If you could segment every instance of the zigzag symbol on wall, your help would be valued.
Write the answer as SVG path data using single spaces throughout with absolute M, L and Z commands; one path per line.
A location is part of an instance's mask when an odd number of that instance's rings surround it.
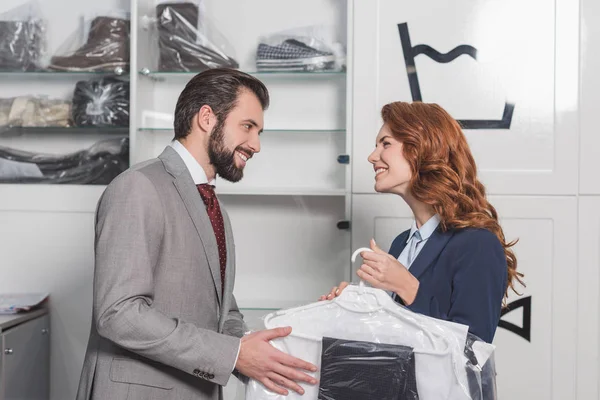
M 468 55 L 477 61 L 477 49 L 469 45 L 462 45 L 458 46 L 447 53 L 441 53 L 427 45 L 421 44 L 412 46 L 407 23 L 399 23 L 398 27 L 411 93 L 413 101 L 423 101 L 415 62 L 415 58 L 421 54 L 426 56 L 439 63 L 448 63 L 462 55 Z M 510 129 L 515 105 L 507 102 L 505 103 L 502 119 L 498 120 L 457 120 L 464 129 Z

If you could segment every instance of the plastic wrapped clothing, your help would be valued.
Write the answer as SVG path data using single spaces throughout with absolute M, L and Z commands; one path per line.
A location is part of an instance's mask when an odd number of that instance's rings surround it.
M 125 127 L 129 125 L 129 116 L 130 94 L 129 82 L 112 77 L 105 77 L 97 79 L 92 79 L 85 81 L 81 81 L 77 83 L 74 91 L 72 103 L 72 118 L 76 126 L 114 126 Z
M 290 71 L 311 72 L 341 70 L 345 67 L 345 53 L 344 46 L 338 42 L 334 42 L 331 35 L 325 27 L 307 27 L 274 34 L 260 38 L 256 54 L 256 66 L 259 71 Z
M 495 347 L 468 335 L 468 326 L 436 319 L 415 313 L 397 304 L 383 290 L 351 285 L 337 298 L 300 307 L 276 312 L 264 317 L 265 329 L 287 326 L 292 326 L 292 332 L 289 336 L 272 341 L 273 346 L 284 352 L 317 365 L 320 371 L 311 375 L 320 381 L 319 385 L 300 384 L 305 390 L 304 397 L 292 392 L 286 397 L 271 392 L 258 382 L 251 379 L 246 388 L 246 400 L 322 399 L 327 400 L 348 400 L 353 398 L 385 400 L 389 399 L 432 400 L 495 400 L 495 373 L 492 357 Z M 361 355 L 353 357 L 353 350 L 340 353 L 347 357 L 341 362 L 331 362 L 332 357 L 324 364 L 331 349 L 331 343 L 346 341 L 363 350 Z M 369 353 L 380 352 L 381 357 L 370 357 L 378 363 L 369 362 Z M 383 383 L 396 389 L 386 393 Z
M 98 142 L 88 149 L 65 155 L 40 154 L 12 149 L 0 145 L 0 183 L 47 183 L 80 184 L 98 184 L 105 185 L 109 183 L 129 166 L 129 138 L 116 138 Z
M 109 16 L 99 16 L 85 23 L 90 25 L 85 43 L 81 39 L 80 32 L 73 33 L 52 58 L 48 67 L 53 70 L 75 72 L 86 72 L 105 71 L 120 74 L 129 70 L 130 52 L 129 44 L 130 26 L 130 21 L 124 17 L 127 13 L 121 13 L 123 17 Z
M 204 33 L 199 29 L 200 17 L 199 5 L 192 2 L 170 2 L 157 5 L 156 11 L 159 52 L 159 71 L 186 71 L 201 72 L 208 69 L 223 67 L 238 68 L 239 64 L 222 49 L 227 43 L 225 39 L 221 37 L 215 29 L 203 29 L 204 32 L 209 31 L 213 38 L 209 40 L 208 33 Z M 201 25 L 209 25 L 204 20 Z
M 41 58 L 45 49 L 45 25 L 38 8 L 36 2 L 31 2 L 0 15 L 0 70 L 17 71 L 32 71 L 40 68 Z
M 45 96 L 18 96 L 20 97 L 0 99 L 0 131 L 5 127 L 68 127 L 72 125 L 71 120 L 71 101 L 59 99 L 52 99 Z

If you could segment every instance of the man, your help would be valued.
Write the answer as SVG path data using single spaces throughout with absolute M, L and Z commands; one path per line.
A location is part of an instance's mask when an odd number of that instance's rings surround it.
M 245 165 L 260 149 L 260 134 L 263 128 L 263 114 L 269 103 L 268 91 L 260 81 L 244 73 L 228 69 L 215 69 L 198 74 L 186 85 L 177 102 L 174 121 L 175 139 L 158 158 L 133 167 L 116 178 L 107 188 L 99 201 L 96 217 L 94 300 L 92 327 L 78 392 L 77 400 L 221 399 L 222 391 L 233 371 L 257 380 L 276 393 L 287 394 L 286 388 L 304 393 L 298 382 L 317 383 L 314 379 L 300 370 L 316 372 L 315 366 L 278 351 L 268 341 L 291 333 L 290 327 L 254 333 L 244 336 L 245 326 L 234 297 L 235 255 L 230 221 L 213 191 L 216 175 L 234 182 L 242 178 Z

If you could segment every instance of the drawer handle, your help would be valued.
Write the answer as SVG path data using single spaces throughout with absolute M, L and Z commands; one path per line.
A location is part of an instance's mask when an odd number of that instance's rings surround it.
M 4 353 L 7 355 L 12 355 L 13 353 L 13 349 L 9 348 L 8 348 L 4 350 Z
M 41 332 L 44 336 L 45 335 L 48 333 L 48 329 L 44 328 L 41 330 Z

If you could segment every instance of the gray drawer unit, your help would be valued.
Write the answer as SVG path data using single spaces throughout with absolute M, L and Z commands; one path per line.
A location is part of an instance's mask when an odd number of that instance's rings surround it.
M 0 316 L 0 400 L 49 400 L 49 368 L 50 346 L 50 331 L 49 318 L 46 310 L 42 309 L 27 313 L 8 316 Z

